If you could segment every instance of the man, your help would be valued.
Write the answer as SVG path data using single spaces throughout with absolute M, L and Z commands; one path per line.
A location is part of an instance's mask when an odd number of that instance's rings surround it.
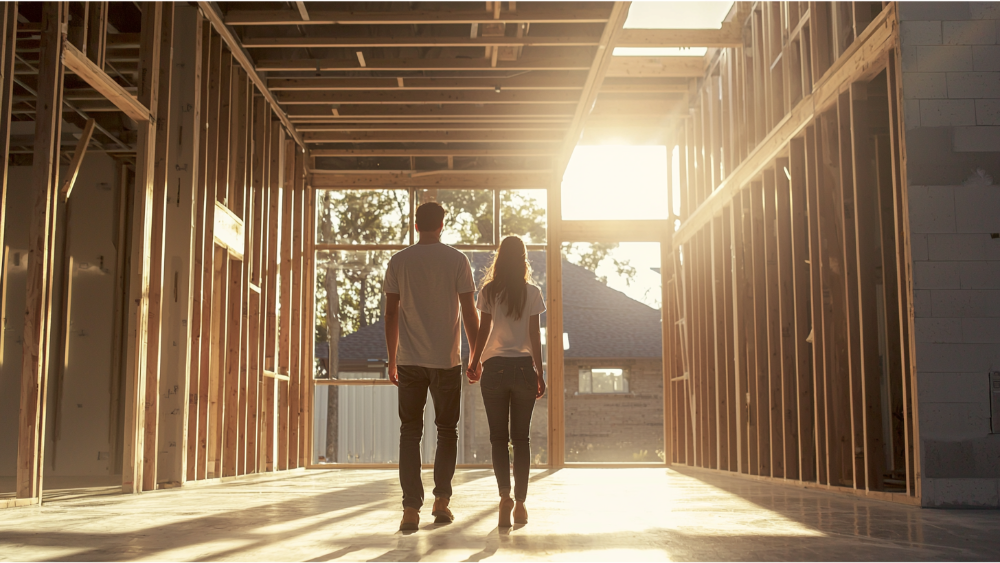
M 419 443 L 422 437 L 424 407 L 429 389 L 434 404 L 437 433 L 437 448 L 434 465 L 435 499 L 432 512 L 436 523 L 451 523 L 454 517 L 448 506 L 452 491 L 451 482 L 455 471 L 463 373 L 460 354 L 459 311 L 470 346 L 474 347 L 479 325 L 479 317 L 473 299 L 475 285 L 469 260 L 459 251 L 440 242 L 445 211 L 437 202 L 422 204 L 416 211 L 416 228 L 419 234 L 418 243 L 395 254 L 389 261 L 384 284 L 386 299 L 385 331 L 388 350 L 388 377 L 398 388 L 398 408 L 401 425 L 399 467 L 404 509 L 400 530 L 417 530 L 419 522 L 419 511 L 424 501 Z

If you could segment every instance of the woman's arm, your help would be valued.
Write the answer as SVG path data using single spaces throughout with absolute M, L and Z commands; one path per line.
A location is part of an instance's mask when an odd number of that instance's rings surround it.
M 529 320 L 529 337 L 531 344 L 533 362 L 535 367 L 537 382 L 537 391 L 536 398 L 540 398 L 544 395 L 546 387 L 543 375 L 543 369 L 540 330 L 540 315 L 532 315 Z
M 480 319 L 479 329 L 476 336 L 475 349 L 472 354 L 467 372 L 467 376 L 471 383 L 479 380 L 482 372 L 480 362 L 483 353 L 492 328 L 492 315 L 482 311 Z

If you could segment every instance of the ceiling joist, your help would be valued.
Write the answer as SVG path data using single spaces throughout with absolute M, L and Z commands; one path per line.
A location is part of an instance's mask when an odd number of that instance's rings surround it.
M 348 11 L 311 10 L 307 22 L 296 10 L 233 10 L 226 15 L 225 23 L 233 26 L 284 25 L 412 25 L 494 23 L 599 23 L 607 21 L 607 11 L 577 4 L 572 10 L 521 8 L 517 12 L 503 11 L 495 19 L 493 11 L 426 10 L 374 12 Z

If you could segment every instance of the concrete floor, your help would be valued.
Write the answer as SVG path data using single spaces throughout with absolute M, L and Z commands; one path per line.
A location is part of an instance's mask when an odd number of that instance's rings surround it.
M 395 471 L 343 470 L 312 471 L 132 496 L 60 494 L 41 507 L 0 510 L 0 560 L 162 560 L 387 561 L 576 560 L 613 561 L 640 560 L 1000 560 L 1000 511 L 926 510 L 700 472 L 657 469 L 572 469 L 533 472 L 528 502 L 529 525 L 501 533 L 497 531 L 495 481 L 490 470 L 459 470 L 452 505 L 457 518 L 453 525 L 434 525 L 425 505 L 420 531 L 405 535 L 398 532 L 400 492 Z M 428 494 L 432 486 L 430 471 L 424 473 Z

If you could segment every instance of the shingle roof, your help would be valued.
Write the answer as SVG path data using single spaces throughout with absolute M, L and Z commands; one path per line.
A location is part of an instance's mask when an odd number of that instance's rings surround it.
M 635 300 L 599 281 L 591 271 L 563 260 L 564 331 L 568 334 L 569 348 L 563 356 L 568 359 L 603 358 L 660 358 L 662 351 L 660 311 Z M 386 360 L 384 324 L 381 320 L 341 339 L 339 354 L 341 361 Z M 477 284 L 481 280 L 490 258 L 484 253 L 475 253 L 472 260 Z M 531 262 L 535 280 L 542 280 L 545 276 L 544 253 L 532 253 Z M 463 355 L 467 355 L 468 351 L 463 337 Z

